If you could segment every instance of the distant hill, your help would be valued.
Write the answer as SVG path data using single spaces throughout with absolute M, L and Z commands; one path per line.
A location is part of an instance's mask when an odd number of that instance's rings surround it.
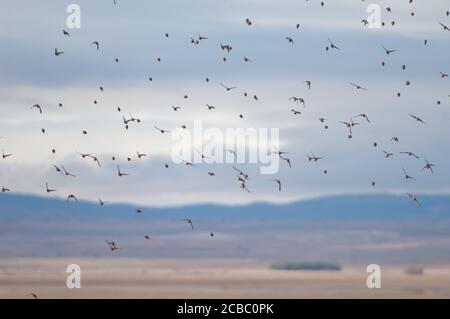
M 414 264 L 450 263 L 450 196 L 420 196 L 422 207 L 415 205 L 405 196 L 375 195 L 341 196 L 313 199 L 281 205 L 258 203 L 242 206 L 200 205 L 166 208 L 139 207 L 143 212 L 137 216 L 134 205 L 114 204 L 101 207 L 96 203 L 82 201 L 68 203 L 60 199 L 12 194 L 0 194 L 0 258 L 13 257 L 100 257 L 165 258 L 252 259 L 262 261 L 268 264 L 278 261 L 299 261 L 303 262 L 330 261 L 342 264 L 365 264 L 374 263 Z M 113 253 L 107 247 L 105 240 L 115 240 L 122 249 Z M 195 225 L 194 230 L 181 219 L 192 218 Z M 144 235 L 150 235 L 151 240 L 144 239 Z M 210 237 L 210 231 L 214 231 L 214 237 Z
M 450 219 L 450 196 L 420 196 L 422 206 L 420 207 L 409 201 L 406 196 L 383 195 L 353 195 L 351 196 L 336 196 L 313 199 L 278 205 L 266 203 L 257 203 L 240 206 L 232 206 L 205 204 L 166 208 L 146 207 L 139 206 L 142 211 L 142 218 L 163 219 L 185 218 L 186 217 L 208 219 L 326 219 L 338 220 L 345 219 L 392 219 L 405 218 Z M 126 218 L 135 213 L 136 206 L 125 204 L 112 204 L 101 207 L 96 203 L 82 201 L 66 203 L 66 201 L 60 199 L 16 194 L 0 194 L 0 219 L 19 217 L 36 218 L 42 219 L 69 216 L 83 218 Z

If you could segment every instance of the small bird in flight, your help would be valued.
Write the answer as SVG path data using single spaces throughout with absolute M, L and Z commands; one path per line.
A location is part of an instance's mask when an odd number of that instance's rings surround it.
M 305 80 L 305 83 L 309 91 L 311 88 L 311 81 L 307 80 L 306 82 Z
M 231 150 L 227 149 L 226 152 L 233 154 L 235 162 L 236 160 L 237 162 L 237 153 L 233 150 Z
M 42 108 L 39 104 L 35 104 L 30 108 L 32 109 L 33 108 L 37 108 L 38 109 L 40 114 L 42 114 Z
M 405 178 L 407 181 L 411 180 L 415 180 L 415 178 L 414 178 L 407 174 L 407 173 L 404 168 L 402 168 Z
M 58 173 L 64 174 L 62 170 L 57 166 L 53 164 L 52 165 L 56 170 Z
M 91 44 L 91 46 L 93 45 L 97 46 L 96 47 L 97 52 L 99 49 L 99 42 L 97 41 L 93 41 Z
M 407 155 L 411 157 L 416 157 L 414 158 L 419 159 L 419 157 L 413 153 L 411 152 L 400 152 L 400 154 L 403 154 Z
M 367 119 L 365 120 L 369 123 L 371 123 L 368 117 L 365 113 L 362 113 L 354 117 L 356 118 L 361 117 L 365 119 Z
M 422 206 L 420 202 L 418 200 L 417 196 L 409 193 L 407 193 L 407 194 L 411 201 L 415 202 L 417 205 Z
M 287 162 L 287 163 L 289 167 L 289 168 L 293 168 L 292 167 L 290 159 L 281 155 L 279 155 L 279 158 Z
M 54 50 L 54 54 L 55 56 L 59 56 L 60 55 L 65 53 L 62 51 L 58 51 L 58 50 L 56 47 Z
M 392 156 L 394 156 L 394 153 L 390 153 L 386 151 L 383 150 L 384 155 L 385 153 L 385 158 L 387 158 L 387 159 L 391 157 Z
M 278 179 L 273 179 L 272 181 L 276 182 L 278 185 L 278 189 L 280 193 L 281 191 L 281 181 Z
M 119 177 L 121 177 L 130 175 L 131 174 L 121 172 L 119 165 L 117 165 L 117 173 Z
M 323 159 L 323 157 L 319 157 L 315 156 L 312 152 L 310 156 L 307 152 L 306 155 L 308 159 L 308 161 L 312 162 L 311 161 L 317 162 L 322 159 Z
M 161 132 L 161 134 L 168 133 L 171 131 L 167 130 L 166 130 L 158 128 L 159 127 L 154 126 L 154 128 Z
M 410 114 L 411 117 L 415 119 L 418 123 L 425 124 L 426 124 L 421 118 L 414 115 Z
M 108 246 L 111 251 L 115 251 L 115 250 L 119 249 L 114 241 L 106 241 L 106 242 Z
M 105 206 L 108 202 L 104 201 L 103 200 L 99 198 L 98 201 L 99 201 L 99 205 L 101 206 Z
M 241 176 L 246 180 L 250 179 L 249 178 L 249 175 L 244 172 L 236 167 L 234 166 L 232 166 L 234 170 L 238 172 L 240 174 L 237 176 Z
M 390 49 L 392 50 L 386 49 L 387 48 L 383 45 L 381 45 L 387 55 L 391 55 L 389 54 L 396 52 L 397 50 L 393 49 L 395 50 Z
M 191 162 L 183 160 L 181 161 L 184 162 L 186 166 L 190 166 L 195 167 L 197 166 L 195 165 Z
M 187 218 L 182 220 L 187 223 L 191 226 L 191 229 L 194 230 L 194 226 L 192 220 L 193 219 Z
M 430 172 L 433 173 L 434 173 L 433 168 L 433 167 L 437 166 L 436 165 L 429 162 L 427 161 L 429 160 L 426 160 L 426 164 L 425 165 L 421 170 L 421 171 L 426 170 L 432 171 Z
M 2 149 L 2 158 L 5 159 L 12 156 L 12 154 L 5 154 L 4 149 Z
M 77 199 L 75 195 L 73 194 L 69 194 L 67 197 L 66 203 L 67 202 L 68 203 L 70 199 L 74 199 L 72 200 L 77 201 Z
M 57 191 L 54 189 L 50 189 L 47 182 L 45 184 L 46 188 L 46 192 L 48 193 L 55 192 Z
M 354 83 L 350 83 L 350 85 L 354 86 L 357 90 L 362 90 L 367 91 L 367 89 L 361 86 Z
M 450 28 L 443 24 L 444 23 L 439 22 L 439 23 L 443 28 L 444 31 L 450 31 Z
M 292 100 L 298 104 L 296 105 L 301 104 L 302 104 L 305 109 L 305 102 L 304 98 L 300 97 L 292 96 L 294 97 L 289 98 L 289 100 Z
M 141 159 L 143 157 L 147 156 L 147 154 L 143 153 L 136 152 L 139 159 Z
M 62 166 L 63 174 L 66 176 L 76 177 L 77 176 L 67 171 L 64 167 L 65 166 Z
M 229 87 L 225 85 L 222 83 L 219 84 L 226 89 L 228 91 L 232 90 L 236 88 L 235 86 L 231 87 Z
M 329 37 L 328 40 L 330 44 L 331 49 L 342 50 L 334 44 Z

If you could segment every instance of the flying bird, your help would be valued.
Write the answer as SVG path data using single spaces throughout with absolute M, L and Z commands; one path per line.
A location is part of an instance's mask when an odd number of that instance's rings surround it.
M 52 165 L 56 170 L 56 172 L 63 174 L 65 173 L 56 165 L 52 164 Z
M 426 160 L 426 164 L 425 165 L 421 170 L 421 171 L 426 170 L 432 171 L 430 172 L 433 173 L 434 173 L 433 168 L 433 167 L 437 166 L 436 165 L 429 162 L 427 161 L 429 160 Z
M 97 52 L 99 50 L 99 46 L 100 46 L 98 41 L 94 41 L 90 44 L 91 46 L 93 45 L 97 46 L 96 47 Z
M 161 129 L 155 126 L 153 127 L 162 133 L 161 134 L 169 133 L 171 131 L 167 130 Z
M 426 124 L 420 117 L 410 114 L 410 118 L 411 117 L 416 120 L 416 122 L 423 124 Z
M 279 158 L 285 161 L 286 161 L 287 165 L 288 163 L 289 168 L 292 168 L 291 161 L 290 159 L 281 155 L 279 155 Z
M 14 154 L 5 154 L 4 149 L 2 149 L 2 158 L 5 159 L 12 156 Z
M 393 154 L 395 153 L 391 153 L 383 150 L 384 155 L 385 153 L 385 158 L 387 158 L 387 159 L 395 155 Z
M 100 168 L 101 166 L 101 164 L 96 156 L 89 155 L 89 157 L 93 159 L 94 163 L 95 161 Z
M 121 177 L 130 175 L 131 174 L 121 172 L 119 165 L 117 165 L 117 173 L 119 177 Z
M 390 55 L 390 54 L 395 52 L 398 50 L 392 49 L 388 49 L 383 45 L 381 45 L 384 50 L 386 54 L 386 55 Z
M 108 246 L 111 251 L 114 251 L 119 249 L 114 241 L 109 241 L 107 240 L 106 242 Z
M 186 166 L 191 166 L 196 167 L 196 165 L 191 162 L 183 160 L 181 161 L 184 162 Z
M 222 83 L 219 84 L 226 89 L 228 91 L 230 91 L 236 88 L 235 86 L 231 87 L 229 87 L 225 85 Z
M 31 109 L 35 108 L 38 109 L 39 113 L 42 114 L 42 107 L 38 104 L 34 104 L 31 108 Z
M 355 116 L 355 118 L 361 117 L 365 119 L 368 123 L 371 123 L 368 117 L 365 113 L 361 113 L 361 114 Z
M 55 192 L 57 191 L 54 189 L 50 189 L 47 182 L 45 184 L 46 188 L 46 192 L 48 193 Z
M 309 91 L 311 88 L 311 81 L 307 80 L 306 82 L 305 80 L 305 83 Z
M 67 171 L 64 166 L 62 166 L 63 174 L 66 176 L 76 177 L 77 176 Z
M 233 154 L 234 158 L 234 161 L 237 161 L 237 153 L 233 150 L 228 150 L 227 148 L 226 152 Z
M 443 28 L 444 31 L 450 31 L 450 28 L 443 24 L 444 23 L 439 22 L 439 23 Z
M 77 201 L 77 199 L 75 195 L 73 194 L 69 194 L 67 197 L 66 203 L 67 202 L 68 204 L 69 200 L 74 199 L 72 200 Z
M 308 159 L 308 161 L 312 162 L 311 161 L 317 162 L 322 159 L 323 159 L 323 157 L 319 157 L 315 156 L 312 152 L 310 156 L 307 152 L 306 155 Z
M 367 89 L 361 86 L 354 83 L 350 83 L 350 85 L 354 86 L 357 90 L 362 90 L 367 91 Z
M 330 44 L 331 49 L 342 50 L 332 42 L 330 38 L 328 38 L 328 40 Z
M 280 193 L 281 191 L 281 181 L 278 179 L 273 179 L 272 181 L 276 182 L 278 185 L 278 189 Z
M 187 218 L 185 219 L 181 220 L 189 224 L 190 225 L 192 230 L 194 230 L 194 226 L 192 220 L 192 219 Z
M 305 102 L 304 98 L 300 97 L 292 96 L 294 97 L 289 98 L 289 100 L 292 100 L 298 104 L 296 105 L 301 104 L 303 105 L 303 108 L 305 108 Z
M 411 180 L 415 180 L 415 178 L 414 178 L 407 174 L 407 173 L 403 167 L 402 170 L 404 174 L 405 178 L 407 181 Z
M 59 56 L 60 55 L 65 53 L 62 51 L 58 51 L 58 50 L 56 47 L 54 50 L 54 54 L 55 56 Z
M 400 154 L 404 154 L 409 156 L 411 157 L 415 157 L 416 159 L 420 159 L 418 158 L 420 157 L 411 152 L 400 152 Z
M 408 193 L 407 194 L 411 201 L 415 202 L 418 206 L 422 206 L 417 197 L 418 196 Z
M 136 152 L 139 159 L 141 159 L 143 157 L 147 156 L 147 154 L 143 153 Z

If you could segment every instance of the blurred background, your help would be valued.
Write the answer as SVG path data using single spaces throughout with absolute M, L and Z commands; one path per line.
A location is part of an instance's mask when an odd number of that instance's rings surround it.
M 144 1 L 76 1 L 81 9 L 81 29 L 66 28 L 68 1 L 50 0 L 35 2 L 21 0 L 2 4 L 0 12 L 0 148 L 14 156 L 0 160 L 0 184 L 11 190 L 0 195 L 0 297 L 26 298 L 31 291 L 43 297 L 317 297 L 450 297 L 450 172 L 448 165 L 450 135 L 449 82 L 439 72 L 449 72 L 450 32 L 444 32 L 438 22 L 450 25 L 448 1 L 386 1 L 312 1 Z M 195 168 L 171 162 L 172 139 L 159 133 L 154 126 L 171 130 L 184 124 L 190 130 L 195 120 L 201 120 L 205 128 L 280 128 L 280 148 L 288 153 L 293 168 L 282 162 L 276 175 L 260 175 L 258 164 L 238 164 L 248 175 L 249 194 L 240 188 L 231 164 L 198 164 Z M 68 290 L 65 285 L 65 266 L 77 262 L 86 274 L 83 290 Z M 386 275 L 384 288 L 370 291 L 366 286 L 366 266 L 373 263 L 381 266 Z M 368 16 L 367 5 L 380 4 L 383 29 L 369 29 L 360 22 Z M 345 126 L 339 122 L 365 112 L 372 123 L 359 118 L 350 140 Z M 141 123 L 124 130 L 122 116 L 141 118 Z M 81 158 L 77 152 L 96 154 L 102 165 Z M 59 175 L 52 164 L 66 167 L 76 178 Z M 293 96 L 305 97 L 306 109 L 288 100 Z M 317 163 L 308 162 L 305 152 L 325 157 Z M 329 37 L 342 50 L 326 52 Z M 427 125 L 417 125 L 409 114 L 421 115 Z M 422 170 L 426 160 L 435 164 L 434 173 Z M 105 240 L 115 241 L 120 249 L 110 252 Z M 410 201 L 406 193 L 417 194 L 421 207 Z M 131 176 L 117 178 L 116 164 Z M 209 38 L 194 46 L 190 40 L 201 35 Z M 417 180 L 405 182 L 402 167 Z M 67 194 L 76 194 L 78 202 L 66 203 Z M 381 45 L 398 50 L 387 57 Z M 361 84 L 367 91 L 356 91 L 349 83 Z M 220 43 L 233 46 L 231 53 L 221 50 Z M 421 159 L 398 154 L 407 151 L 415 152 Z M 43 115 L 30 107 L 37 103 L 43 107 Z M 282 180 L 283 190 L 279 193 L 274 178 Z M 58 191 L 47 195 L 45 182 Z M 219 83 L 238 87 L 229 93 Z M 65 53 L 57 58 L 52 54 L 55 48 Z M 291 108 L 301 110 L 301 116 L 292 116 Z M 94 41 L 101 43 L 98 51 L 90 44 Z M 387 160 L 383 150 L 396 154 Z M 136 151 L 149 155 L 138 160 Z M 193 219 L 194 231 L 184 220 Z M 217 106 L 215 111 L 208 111 L 206 104 Z M 289 45 L 285 37 L 293 37 L 294 45 Z M 326 118 L 327 130 L 318 119 Z M 98 198 L 109 203 L 99 207 Z M 312 82 L 310 91 L 304 81 Z M 175 113 L 171 106 L 181 106 Z

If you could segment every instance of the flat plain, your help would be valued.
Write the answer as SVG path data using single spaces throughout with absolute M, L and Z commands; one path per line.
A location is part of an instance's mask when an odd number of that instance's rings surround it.
M 265 265 L 253 260 L 210 260 L 140 259 L 120 258 L 116 259 L 102 258 L 54 258 L 48 259 L 26 258 L 0 259 L 0 298 L 31 298 L 30 293 L 36 293 L 39 298 L 450 298 L 450 265 L 424 267 L 424 273 L 420 275 L 407 274 L 405 267 L 397 266 L 382 267 L 382 285 L 380 289 L 368 289 L 366 285 L 366 265 L 344 265 L 341 271 L 289 271 L 271 270 Z M 68 289 L 66 285 L 66 266 L 73 263 L 81 266 L 81 289 Z

